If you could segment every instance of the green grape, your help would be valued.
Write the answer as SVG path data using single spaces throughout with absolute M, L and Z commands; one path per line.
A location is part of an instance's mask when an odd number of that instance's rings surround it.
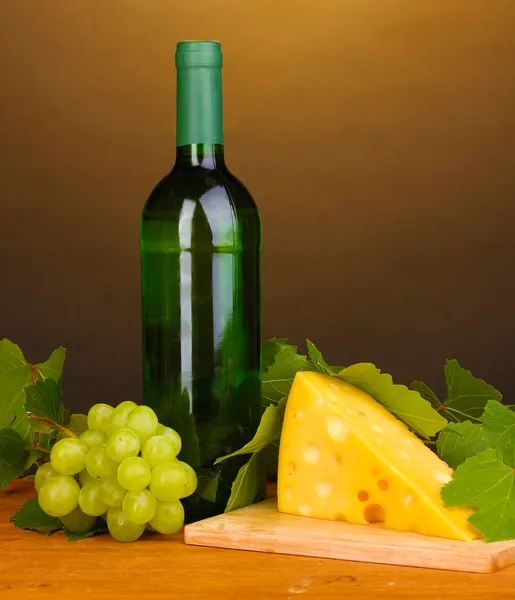
M 38 468 L 35 477 L 35 487 L 36 491 L 39 491 L 41 487 L 47 478 L 53 477 L 59 474 L 54 468 L 50 462 L 46 462 Z
M 180 453 L 182 446 L 181 438 L 177 432 L 173 429 L 160 424 L 157 428 L 156 435 L 162 435 L 166 437 L 171 440 L 174 444 L 176 448 L 176 456 Z
M 149 525 L 156 531 L 163 534 L 172 534 L 178 532 L 184 524 L 184 508 L 179 500 L 171 502 L 163 502 L 158 500 L 156 503 L 156 509 L 155 514 Z
M 56 442 L 52 448 L 50 457 L 52 465 L 57 472 L 63 475 L 73 475 L 78 473 L 85 468 L 85 461 L 88 450 L 86 443 L 78 438 L 67 438 Z
M 96 521 L 96 517 L 87 515 L 83 512 L 78 505 L 72 512 L 67 515 L 61 517 L 60 519 L 64 526 L 70 531 L 74 533 L 80 533 L 88 531 L 92 528 Z
M 197 476 L 193 468 L 189 465 L 183 461 L 179 461 L 185 472 L 187 476 L 187 480 L 185 489 L 181 498 L 185 498 L 189 496 L 194 493 L 197 487 Z
M 115 474 L 118 466 L 107 454 L 105 448 L 97 446 L 90 449 L 86 457 L 86 461 L 85 462 L 88 473 L 95 479 L 106 479 Z
M 108 437 L 105 431 L 97 429 L 88 429 L 82 433 L 78 438 L 84 441 L 89 448 L 99 446 L 103 446 L 106 444 Z
M 70 420 L 66 427 L 66 428 L 74 433 L 78 436 L 84 431 L 88 429 L 87 420 L 87 415 L 82 414 L 78 413 L 70 414 Z M 69 437 L 67 433 L 60 431 L 56 437 L 56 441 Z
M 141 490 L 148 486 L 151 476 L 150 468 L 147 462 L 141 457 L 131 457 L 126 459 L 119 465 L 117 473 L 118 481 L 123 488 L 130 491 L 136 491 Z
M 141 446 L 151 437 L 155 435 L 158 424 L 158 420 L 154 411 L 149 406 L 138 406 L 130 413 L 127 422 L 127 428 L 136 433 L 140 440 Z
M 102 487 L 102 497 L 105 503 L 110 507 L 121 507 L 124 497 L 127 492 L 119 483 L 116 474 L 103 482 Z
M 62 517 L 72 512 L 77 506 L 80 489 L 78 483 L 72 476 L 57 475 L 46 479 L 39 490 L 38 499 L 39 504 L 42 510 L 47 514 L 54 517 Z
M 156 500 L 152 494 L 146 489 L 136 491 L 128 491 L 124 498 L 122 507 L 124 515 L 128 521 L 138 524 L 145 524 L 151 520 L 154 517 L 156 509 Z
M 79 483 L 82 488 L 87 483 L 93 481 L 97 481 L 97 479 L 95 479 L 88 473 L 87 469 L 85 469 L 79 473 Z
M 95 516 L 99 516 L 106 512 L 109 508 L 102 498 L 102 487 L 103 483 L 98 481 L 92 481 L 94 482 L 89 482 L 80 490 L 78 502 L 81 509 L 86 515 Z
M 131 401 L 123 401 L 114 409 L 111 415 L 107 424 L 107 432 L 110 434 L 120 429 L 126 428 L 127 420 L 129 415 L 137 406 L 137 404 Z
M 143 446 L 142 451 L 142 456 L 148 463 L 151 469 L 158 465 L 166 462 L 170 462 L 175 459 L 177 455 L 174 443 L 168 438 L 162 435 L 157 435 L 148 439 Z
M 138 455 L 140 448 L 140 442 L 138 436 L 132 431 L 128 429 L 120 429 L 110 435 L 106 444 L 106 451 L 108 456 L 117 463 L 120 463 L 127 458 L 134 457 Z
M 185 491 L 188 480 L 188 475 L 179 461 L 170 462 L 158 465 L 152 470 L 150 484 L 149 488 L 152 494 L 159 500 L 166 502 L 176 501 L 181 498 Z
M 107 513 L 107 525 L 110 533 L 114 539 L 120 542 L 132 542 L 138 539 L 143 533 L 145 529 L 145 525 L 134 524 L 127 520 L 121 508 L 110 508 Z
M 99 429 L 107 432 L 107 425 L 109 418 L 112 413 L 114 409 L 110 405 L 104 404 L 94 404 L 90 409 L 87 416 L 88 428 L 91 429 Z

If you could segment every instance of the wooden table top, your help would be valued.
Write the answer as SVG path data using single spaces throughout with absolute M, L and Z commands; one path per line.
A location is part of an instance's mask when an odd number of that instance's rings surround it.
M 38 533 L 16 529 L 8 519 L 35 492 L 29 481 L 17 481 L 10 485 L 5 494 L 0 493 L 0 591 L 7 600 L 71 598 L 75 600 L 118 599 L 152 600 L 180 598 L 237 600 L 256 599 L 265 600 L 352 599 L 386 597 L 392 600 L 413 598 L 438 600 L 446 598 L 486 599 L 511 598 L 515 595 L 515 566 L 491 575 L 462 573 L 322 559 L 186 546 L 181 535 L 153 537 L 129 544 L 119 544 L 106 535 L 68 543 L 60 531 L 48 537 Z

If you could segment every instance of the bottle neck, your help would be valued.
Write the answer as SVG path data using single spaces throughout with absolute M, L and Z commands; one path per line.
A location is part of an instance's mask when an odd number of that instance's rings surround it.
M 212 170 L 221 170 L 225 167 L 224 154 L 224 148 L 222 144 L 202 143 L 197 143 L 178 146 L 176 150 L 176 167 L 180 168 L 195 167 L 199 167 Z
M 183 65 L 177 67 L 177 113 L 176 144 L 178 148 L 186 146 L 192 147 L 197 146 L 223 146 L 222 93 L 221 62 L 219 66 L 197 66 Z

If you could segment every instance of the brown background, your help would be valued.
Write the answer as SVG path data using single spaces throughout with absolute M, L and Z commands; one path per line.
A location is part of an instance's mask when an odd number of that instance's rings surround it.
M 140 328 L 138 224 L 140 211 L 153 184 L 170 169 L 174 156 L 174 44 L 180 39 L 220 39 L 225 53 L 224 88 L 227 159 L 233 171 L 248 185 L 260 206 L 264 228 L 264 336 L 287 336 L 299 343 L 309 335 L 334 363 L 372 360 L 404 382 L 417 376 L 441 388 L 443 361 L 450 356 L 496 385 L 514 402 L 515 287 L 513 261 L 515 253 L 515 1 L 509 0 L 157 0 L 0 0 L 0 334 L 19 343 L 31 361 L 43 360 L 53 347 L 63 343 L 69 350 L 66 382 L 67 402 L 81 408 L 93 402 L 140 398 Z

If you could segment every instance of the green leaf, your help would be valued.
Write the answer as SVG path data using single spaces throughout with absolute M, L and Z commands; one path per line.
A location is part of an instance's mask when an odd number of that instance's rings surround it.
M 267 342 L 266 355 L 266 363 L 269 367 L 262 373 L 262 405 L 265 407 L 272 403 L 276 404 L 283 398 L 288 396 L 294 377 L 298 371 L 310 371 L 314 370 L 312 365 L 305 355 L 301 355 L 297 353 L 297 347 L 292 345 L 286 344 L 284 340 L 272 340 L 271 343 Z M 273 362 L 269 364 L 273 352 L 275 352 L 273 356 Z
M 515 539 L 515 470 L 503 463 L 499 452 L 493 449 L 488 449 L 468 459 L 456 469 L 453 475 L 453 480 L 442 489 L 441 496 L 446 507 L 463 506 L 476 507 L 480 509 L 469 518 L 469 522 L 481 532 L 487 542 Z
M 231 494 L 224 512 L 229 512 L 254 503 L 259 494 L 262 494 L 266 483 L 266 465 L 263 454 L 264 453 L 260 452 L 252 455 L 248 462 L 241 467 L 232 485 Z
M 444 404 L 446 413 L 453 417 L 455 421 L 460 421 L 472 419 L 479 420 L 489 399 L 499 402 L 503 399 L 501 393 L 484 381 L 473 376 L 470 371 L 464 369 L 459 365 L 458 360 L 447 360 L 444 369 L 447 386 L 447 398 Z
M 20 434 L 26 446 L 32 446 L 34 441 L 34 431 L 27 417 L 25 407 L 25 389 L 38 379 L 55 378 L 60 379 L 65 353 L 64 347 L 57 349 L 45 363 L 34 365 L 27 363 L 19 347 L 10 341 L 3 338 L 0 342 L 0 428 L 11 427 Z M 25 468 L 29 467 L 39 455 L 35 453 L 26 453 L 26 461 Z
M 314 344 L 308 339 L 306 341 L 308 350 L 308 354 L 311 361 L 313 365 L 318 372 L 330 375 L 336 376 L 338 372 L 329 366 L 325 360 L 322 354 Z
M 4 490 L 7 484 L 13 479 L 22 475 L 25 470 L 26 454 L 25 449 L 25 444 L 19 433 L 10 428 L 0 429 L 0 489 Z
M 363 390 L 369 394 L 377 401 L 384 406 L 398 418 L 406 423 L 410 429 L 426 439 L 433 436 L 447 425 L 447 420 L 443 417 L 416 391 L 410 390 L 405 385 L 394 384 L 390 375 L 381 373 L 372 363 L 358 363 L 341 371 L 338 375 L 341 379 Z
M 198 476 L 198 480 L 196 493 L 198 497 L 204 500 L 213 504 L 216 502 L 216 497 L 218 492 L 218 488 L 220 481 L 220 473 L 218 473 L 213 477 L 211 472 L 206 477 L 201 474 Z
M 26 502 L 23 506 L 10 520 L 13 521 L 15 526 L 24 529 L 36 530 L 47 535 L 63 528 L 61 521 L 57 518 L 47 515 L 40 507 L 37 498 L 32 498 Z
M 266 465 L 267 481 L 269 477 L 276 478 L 278 473 L 279 446 L 279 442 L 273 442 L 265 448 L 262 452 L 263 453 Z
M 451 423 L 439 433 L 437 440 L 437 452 L 438 456 L 453 468 L 456 468 L 468 458 L 486 449 L 486 445 L 483 436 L 483 428 L 481 424 L 470 422 L 472 421 L 464 421 L 460 423 Z
M 20 348 L 12 342 L 6 339 L 2 339 L 0 342 L 0 374 L 7 372 L 12 372 L 26 367 L 26 362 Z
M 443 406 L 442 402 L 438 398 L 435 393 L 431 388 L 421 381 L 414 380 L 410 383 L 409 388 L 419 393 L 421 397 L 430 402 L 431 405 L 436 409 Z
M 37 372 L 41 379 L 45 380 L 45 379 L 49 378 L 57 382 L 61 380 L 63 371 L 64 363 L 66 356 L 66 349 L 61 346 L 52 352 L 52 353 L 48 360 L 43 363 L 37 364 L 36 367 Z
M 108 531 L 105 521 L 99 517 L 91 529 L 85 532 L 76 533 L 69 530 L 65 526 L 64 530 L 67 537 L 67 542 L 72 542 L 80 540 L 85 539 L 94 535 L 107 533 Z
M 266 372 L 270 367 L 274 363 L 276 355 L 278 354 L 282 347 L 288 345 L 288 338 L 271 338 L 265 342 L 262 346 L 261 359 L 261 368 L 262 372 Z
M 48 417 L 60 425 L 64 424 L 64 407 L 61 398 L 61 392 L 60 385 L 55 381 L 51 379 L 47 379 L 43 381 L 37 381 L 35 385 L 28 386 L 25 391 L 26 395 L 25 406 L 25 410 L 41 417 Z M 30 420 L 31 425 L 35 431 L 43 433 L 52 433 L 55 429 L 52 425 L 34 420 Z
M 483 424 L 483 435 L 487 446 L 500 452 L 504 463 L 515 468 L 515 413 L 507 407 L 502 405 L 499 401 L 488 401 L 482 418 Z
M 283 398 L 279 402 L 277 406 L 273 405 L 269 405 L 264 412 L 257 430 L 252 440 L 240 449 L 232 453 L 219 458 L 215 461 L 215 465 L 224 460 L 231 457 L 243 454 L 252 454 L 260 451 L 273 442 L 279 440 L 281 432 L 284 414 L 287 398 Z

